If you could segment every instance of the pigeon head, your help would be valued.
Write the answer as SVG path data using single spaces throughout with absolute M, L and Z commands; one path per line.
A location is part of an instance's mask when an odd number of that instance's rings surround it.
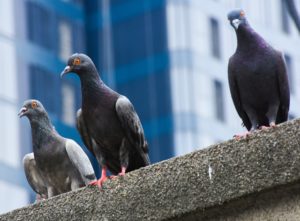
M 246 24 L 247 22 L 245 15 L 245 12 L 241 9 L 236 9 L 238 10 L 234 10 L 230 12 L 229 12 L 227 16 L 229 21 L 230 21 L 230 23 L 235 30 L 237 30 L 240 25 L 242 24 Z
M 74 53 L 68 60 L 67 65 L 61 74 L 61 76 L 62 78 L 65 74 L 73 72 L 80 76 L 84 75 L 82 74 L 92 73 L 97 70 L 91 58 L 84 54 L 78 53 Z
M 47 115 L 47 114 L 41 102 L 37 100 L 32 100 L 32 99 L 30 100 L 26 100 L 23 105 L 18 114 L 18 115 L 20 118 L 24 116 L 26 116 L 30 119 L 35 117 L 39 117 L 42 116 Z

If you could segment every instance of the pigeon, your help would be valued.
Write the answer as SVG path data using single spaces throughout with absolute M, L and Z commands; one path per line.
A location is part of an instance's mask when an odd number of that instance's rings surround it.
M 95 156 L 102 169 L 101 177 L 97 182 L 92 184 L 101 187 L 103 182 L 110 178 L 107 174 L 107 169 L 114 175 L 124 176 L 125 172 L 129 172 L 139 168 L 150 164 L 148 153 L 148 145 L 144 135 L 143 127 L 137 114 L 132 104 L 127 97 L 119 94 L 110 88 L 102 81 L 92 60 L 85 54 L 76 53 L 69 58 L 67 65 L 61 74 L 61 77 L 66 74 L 72 72 L 78 75 L 81 81 L 82 101 L 82 106 L 77 113 L 77 128 L 81 136 L 84 143 L 87 147 Z
M 241 136 L 237 135 L 237 138 L 246 136 L 251 132 L 259 128 L 263 129 L 273 127 L 282 122 L 287 121 L 290 101 L 290 96 L 288 80 L 285 63 L 282 53 L 274 49 L 257 33 L 252 29 L 247 20 L 243 10 L 234 10 L 227 15 L 231 25 L 235 30 L 237 38 L 237 48 L 234 54 L 230 57 L 228 67 L 228 77 L 231 96 L 236 109 L 243 122 L 244 126 L 250 131 Z
M 54 128 L 42 103 L 37 100 L 26 100 L 18 115 L 21 117 L 26 116 L 29 120 L 31 125 L 33 152 L 24 156 L 23 163 L 26 177 L 30 185 L 35 192 L 44 198 L 49 198 L 59 194 L 74 190 L 87 185 L 96 180 L 93 168 L 86 154 L 76 142 L 70 139 L 65 138 L 59 135 Z

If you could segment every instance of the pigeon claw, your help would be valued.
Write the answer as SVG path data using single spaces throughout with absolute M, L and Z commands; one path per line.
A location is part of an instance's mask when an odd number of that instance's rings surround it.
M 114 179 L 118 177 L 119 176 L 113 175 L 112 175 L 108 178 L 110 179 Z
M 121 176 L 125 176 L 126 171 L 126 167 L 122 167 L 121 172 L 117 175 Z
M 36 203 L 44 200 L 48 198 L 44 195 L 38 194 L 36 194 L 36 200 L 35 201 Z
M 266 130 L 270 128 L 271 127 L 266 126 L 262 126 L 258 128 L 261 130 Z
M 91 182 L 87 185 L 92 186 L 96 186 L 98 182 L 98 180 L 96 180 Z
M 117 175 L 121 176 L 125 176 L 125 172 L 121 172 Z
M 100 188 L 98 189 L 102 189 L 103 183 L 109 178 L 111 177 L 108 177 L 106 171 L 107 169 L 105 165 L 102 167 L 102 169 L 101 178 L 95 181 L 93 181 L 90 183 L 88 184 L 91 186 L 96 186 L 96 185 Z
M 264 130 L 272 128 L 276 128 L 278 126 L 274 123 L 270 123 L 270 126 L 262 126 L 258 129 L 263 130 Z
M 114 179 L 120 176 L 122 177 L 125 176 L 126 171 L 126 167 L 122 167 L 121 171 L 122 172 L 118 173 L 118 176 L 114 176 L 114 175 L 109 177 L 110 179 Z
M 100 190 L 102 188 L 103 184 L 108 178 L 107 176 L 102 176 L 100 179 L 93 181 L 89 183 L 89 186 L 98 186 Z
M 248 131 L 240 134 L 238 134 L 234 135 L 235 140 L 238 140 L 239 142 L 239 140 L 248 138 L 251 133 L 251 132 Z

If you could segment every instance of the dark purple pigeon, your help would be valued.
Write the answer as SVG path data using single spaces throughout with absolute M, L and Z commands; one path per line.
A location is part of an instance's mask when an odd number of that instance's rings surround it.
M 282 122 L 287 121 L 289 108 L 290 96 L 288 80 L 284 59 L 282 53 L 272 48 L 259 34 L 254 31 L 248 23 L 243 10 L 234 10 L 228 14 L 228 18 L 236 33 L 237 39 L 237 48 L 235 52 L 230 58 L 228 68 L 228 76 L 231 95 L 236 109 L 244 124 L 248 131 L 252 131 L 259 128 L 272 127 Z
M 144 135 L 144 131 L 138 116 L 131 102 L 124 96 L 119 94 L 108 87 L 104 83 L 100 78 L 97 70 L 92 60 L 87 55 L 76 53 L 69 58 L 68 63 L 61 76 L 67 73 L 73 72 L 77 74 L 81 80 L 82 102 L 82 108 L 77 111 L 77 126 L 83 141 L 89 150 L 94 154 L 102 168 L 101 178 L 96 183 L 99 187 L 108 178 L 106 171 L 109 170 L 114 174 L 124 175 L 127 172 L 146 166 L 150 164 L 148 153 L 148 145 Z

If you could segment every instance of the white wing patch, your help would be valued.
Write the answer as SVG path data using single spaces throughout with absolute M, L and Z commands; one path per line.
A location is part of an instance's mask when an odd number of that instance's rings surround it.
M 91 175 L 95 173 L 94 172 L 93 168 L 89 159 L 85 153 L 79 145 L 74 141 L 70 139 L 66 139 L 66 150 L 70 160 L 72 161 L 73 165 L 77 168 L 81 175 L 84 181 L 85 179 L 86 181 L 86 177 Z

